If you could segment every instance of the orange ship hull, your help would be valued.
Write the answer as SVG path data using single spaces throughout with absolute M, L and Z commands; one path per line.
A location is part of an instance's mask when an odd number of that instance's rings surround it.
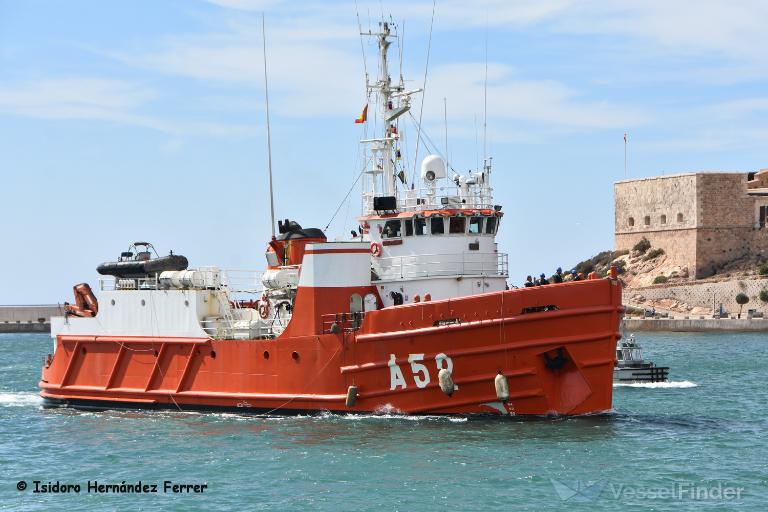
M 60 335 L 56 338 L 56 351 L 43 368 L 40 386 L 45 405 L 99 408 L 158 408 L 291 414 L 310 411 L 357 412 L 395 411 L 407 414 L 467 414 L 576 415 L 606 412 L 612 408 L 612 381 L 621 310 L 621 285 L 616 279 L 598 279 L 391 307 L 366 313 L 359 326 L 350 327 L 349 318 L 337 318 L 332 329 L 322 329 L 315 335 L 292 336 L 288 331 L 274 340 L 215 340 L 202 338 Z M 439 385 L 439 369 L 449 369 L 455 388 L 450 395 Z M 501 395 L 495 383 L 500 374 L 507 380 L 508 396 Z

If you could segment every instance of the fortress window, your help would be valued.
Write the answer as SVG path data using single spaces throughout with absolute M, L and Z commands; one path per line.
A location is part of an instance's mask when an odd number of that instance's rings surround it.
M 382 238 L 401 238 L 401 220 L 388 220 L 385 224 L 382 234 Z
M 415 234 L 418 236 L 425 235 L 427 230 L 426 229 L 426 219 L 422 217 L 417 217 L 413 219 L 414 225 Z
M 466 218 L 464 217 L 455 216 L 450 218 L 449 223 L 449 234 L 464 234 L 466 230 Z
M 644 223 L 646 226 L 650 226 L 651 220 L 650 221 L 650 216 L 645 216 L 644 219 Z
M 405 236 L 413 236 L 414 232 L 413 225 L 413 221 L 412 219 L 409 219 L 405 220 Z
M 495 234 L 497 225 L 497 218 L 495 217 L 488 217 L 486 221 L 486 233 L 489 234 Z
M 683 215 L 682 213 L 678 213 L 677 216 L 677 221 L 678 223 L 682 223 L 683 221 Z
M 633 217 L 629 217 L 628 220 L 628 226 L 633 227 L 635 223 L 635 222 Z
M 478 234 L 482 233 L 482 227 L 483 217 L 471 217 L 469 225 L 469 234 Z
M 441 217 L 432 217 L 431 220 L 431 235 L 440 235 L 444 234 L 444 219 Z
M 661 215 L 660 220 L 661 224 L 666 224 L 667 220 L 667 219 L 666 215 Z

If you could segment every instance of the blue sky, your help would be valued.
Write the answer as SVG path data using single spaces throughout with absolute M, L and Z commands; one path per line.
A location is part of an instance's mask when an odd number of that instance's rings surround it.
M 324 228 L 357 174 L 360 127 L 352 122 L 365 102 L 363 66 L 354 2 L 324 2 L 245 0 L 23 1 L 0 0 L 0 223 L 2 234 L 0 304 L 70 301 L 72 284 L 97 281 L 96 264 L 114 258 L 135 239 L 149 239 L 163 254 L 170 250 L 187 255 L 193 265 L 261 269 L 269 232 L 261 47 L 261 12 L 266 11 L 277 216 Z M 521 281 L 527 273 L 553 272 L 613 246 L 613 182 L 624 177 L 623 132 L 629 132 L 629 175 L 634 177 L 699 170 L 752 171 L 768 165 L 764 153 L 768 136 L 768 53 L 768 6 L 765 2 L 655 1 L 598 2 L 561 0 L 460 2 L 438 0 L 424 108 L 424 125 L 434 140 L 442 140 L 443 97 L 447 98 L 450 159 L 459 171 L 474 167 L 477 153 L 475 122 L 481 123 L 485 39 L 488 43 L 488 144 L 494 160 L 495 196 L 506 212 L 499 238 L 501 250 L 509 253 L 512 281 Z M 404 22 L 404 74 L 418 88 L 423 78 L 432 2 L 387 2 L 384 10 Z M 331 236 L 348 234 L 359 206 L 357 193 L 328 229 Z M 359 0 L 362 24 L 375 23 L 382 11 L 382 3 Z M 367 46 L 369 68 L 373 68 L 373 46 Z

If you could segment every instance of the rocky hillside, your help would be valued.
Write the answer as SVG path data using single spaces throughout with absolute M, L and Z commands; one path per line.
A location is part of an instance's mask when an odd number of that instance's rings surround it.
M 666 283 L 675 284 L 683 284 L 694 281 L 688 268 L 677 265 L 668 260 L 663 247 L 652 247 L 648 239 L 643 239 L 629 251 L 603 251 L 589 259 L 578 263 L 574 268 L 579 272 L 587 273 L 595 271 L 602 275 L 607 275 L 610 266 L 614 265 L 618 267 L 621 279 L 628 288 L 640 288 L 653 285 Z M 709 281 L 716 282 L 725 280 L 746 278 L 750 276 L 761 275 L 768 275 L 768 266 L 763 257 L 753 258 L 740 258 L 720 267 L 717 274 L 704 280 L 699 280 L 695 282 Z

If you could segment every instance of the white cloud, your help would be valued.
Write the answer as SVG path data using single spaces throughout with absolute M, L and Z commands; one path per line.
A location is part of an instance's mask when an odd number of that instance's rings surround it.
M 82 77 L 76 78 L 46 79 L 26 82 L 8 83 L 0 86 L 0 113 L 44 119 L 76 119 L 104 121 L 128 125 L 138 126 L 176 135 L 202 134 L 224 136 L 236 135 L 247 136 L 261 132 L 254 126 L 235 125 L 193 121 L 189 122 L 169 121 L 155 116 L 143 114 L 141 110 L 148 102 L 159 97 L 155 91 L 144 86 L 125 81 Z
M 664 51 L 674 54 L 705 54 L 712 51 L 739 60 L 756 58 L 763 61 L 768 38 L 764 22 L 768 17 L 768 3 L 761 0 L 746 0 L 738 2 L 718 0 L 678 0 L 671 2 L 664 0 L 630 0 L 614 3 L 593 0 L 588 2 L 580 2 L 561 14 L 553 23 L 556 30 L 588 34 L 606 34 L 633 38 L 659 45 Z
M 511 76 L 511 69 L 501 64 L 489 64 L 488 102 L 489 118 L 523 121 L 555 127 L 586 129 L 605 129 L 635 126 L 649 121 L 649 115 L 635 108 L 604 102 L 583 100 L 578 92 L 557 81 L 547 80 L 526 80 Z M 447 97 L 453 117 L 463 118 L 465 122 L 472 119 L 473 115 L 483 112 L 483 94 L 484 64 L 471 63 L 439 66 L 430 74 L 428 85 L 428 97 L 426 105 L 432 106 L 429 112 L 432 118 L 440 118 L 442 110 L 442 98 Z M 440 98 L 439 106 L 435 98 Z
M 250 11 L 262 11 L 278 3 L 281 0 L 205 0 L 208 2 L 217 6 L 232 9 Z

